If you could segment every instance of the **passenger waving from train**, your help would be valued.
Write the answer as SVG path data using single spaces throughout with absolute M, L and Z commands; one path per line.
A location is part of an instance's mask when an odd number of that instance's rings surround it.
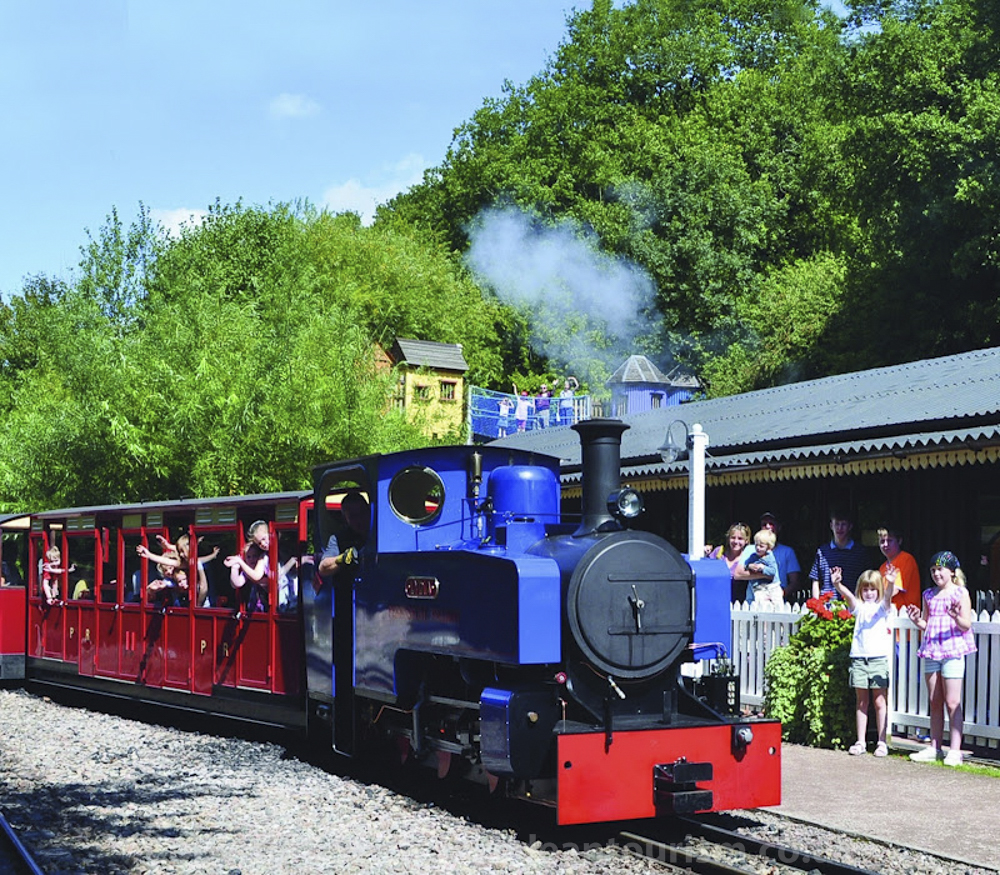
M 154 553 L 143 546 L 137 547 L 137 552 L 140 556 L 156 563 L 158 568 L 165 566 L 173 568 L 182 567 L 186 568 L 190 560 L 190 534 L 182 533 L 177 539 L 177 544 L 171 544 L 168 539 L 159 534 L 155 537 L 160 544 L 163 552 L 159 554 Z M 198 607 L 211 607 L 208 597 L 208 585 L 205 569 L 205 563 L 214 560 L 219 554 L 219 546 L 214 546 L 209 554 L 203 559 L 199 557 L 197 563 L 197 576 L 196 603 Z
M 225 566 L 230 568 L 230 578 L 233 588 L 240 593 L 249 581 L 250 585 L 242 598 L 251 610 L 266 610 L 269 589 L 270 567 L 269 559 L 270 533 L 267 522 L 258 519 L 248 527 L 248 541 L 242 553 L 226 557 L 223 561 Z
M 75 565 L 71 565 L 67 568 L 61 567 L 61 552 L 58 547 L 52 546 L 45 552 L 45 560 L 42 565 L 42 596 L 46 601 L 48 605 L 52 605 L 60 600 L 60 577 L 65 572 L 71 573 L 75 571 Z

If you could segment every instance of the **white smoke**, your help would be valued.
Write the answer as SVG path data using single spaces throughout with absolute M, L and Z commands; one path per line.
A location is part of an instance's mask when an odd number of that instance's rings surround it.
M 655 333 L 656 327 L 651 323 L 656 289 L 650 277 L 637 265 L 601 251 L 595 235 L 566 220 L 554 226 L 542 224 L 516 208 L 489 208 L 479 215 L 470 229 L 471 244 L 465 260 L 478 280 L 492 288 L 503 302 L 530 313 L 533 351 L 582 374 L 589 373 L 593 379 L 607 376 L 630 355 L 640 351 L 637 342 L 642 336 Z

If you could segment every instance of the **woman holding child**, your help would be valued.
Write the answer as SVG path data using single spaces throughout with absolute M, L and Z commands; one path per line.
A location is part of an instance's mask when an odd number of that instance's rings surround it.
M 746 524 L 738 522 L 732 524 L 727 531 L 722 545 L 712 548 L 710 544 L 706 549 L 706 558 L 715 559 L 721 559 L 726 562 L 733 580 L 732 601 L 743 599 L 745 585 L 742 581 L 737 585 L 735 576 L 740 567 L 740 558 L 751 539 L 751 530 Z

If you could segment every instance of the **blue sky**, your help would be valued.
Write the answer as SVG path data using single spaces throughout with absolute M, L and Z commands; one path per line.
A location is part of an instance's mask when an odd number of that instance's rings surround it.
M 499 96 L 505 78 L 519 85 L 541 70 L 565 34 L 565 19 L 573 8 L 589 8 L 591 0 L 386 0 L 102 0 L 0 0 L 0 99 L 4 120 L 0 144 L 0 294 L 6 300 L 33 274 L 70 278 L 89 228 L 95 235 L 114 206 L 126 225 L 135 218 L 141 200 L 167 228 L 203 211 L 215 201 L 256 205 L 304 199 L 333 210 L 353 209 L 367 217 L 378 203 L 420 180 L 423 169 L 440 164 L 455 129 L 489 97 Z
M 0 99 L 5 120 L 0 147 L 0 294 L 6 300 L 34 273 L 68 278 L 76 267 L 88 227 L 95 235 L 113 206 L 127 225 L 143 202 L 165 226 L 204 210 L 217 199 L 254 205 L 305 198 L 320 206 L 369 213 L 374 205 L 419 180 L 423 170 L 441 162 L 455 129 L 489 97 L 500 95 L 504 79 L 520 84 L 539 71 L 565 34 L 566 14 L 590 0 L 433 0 L 424 4 L 406 0 L 281 0 L 0 0 Z

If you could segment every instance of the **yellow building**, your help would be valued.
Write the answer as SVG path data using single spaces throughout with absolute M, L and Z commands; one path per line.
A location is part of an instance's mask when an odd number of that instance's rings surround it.
M 387 356 L 390 364 L 397 369 L 398 379 L 393 399 L 394 406 L 405 411 L 410 419 L 430 438 L 437 439 L 461 433 L 465 425 L 465 374 L 469 367 L 464 358 L 461 345 L 409 339 L 397 338 Z

